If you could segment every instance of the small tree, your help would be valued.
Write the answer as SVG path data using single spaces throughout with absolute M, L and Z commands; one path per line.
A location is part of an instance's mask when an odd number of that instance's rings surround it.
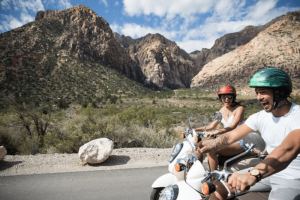
M 32 138 L 34 134 L 37 134 L 38 138 L 38 145 L 40 148 L 44 147 L 44 138 L 47 132 L 47 130 L 51 121 L 51 117 L 54 110 L 53 111 L 52 105 L 54 105 L 50 103 L 50 104 L 46 106 L 42 106 L 36 107 L 33 103 L 31 106 L 27 106 L 24 102 L 21 106 L 15 101 L 13 94 L 5 97 L 6 102 L 11 106 L 18 116 L 21 122 L 21 127 L 26 129 L 28 135 L 29 135 L 30 139 Z

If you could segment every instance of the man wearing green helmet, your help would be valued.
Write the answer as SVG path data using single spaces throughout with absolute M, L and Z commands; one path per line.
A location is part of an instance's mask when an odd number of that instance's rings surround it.
M 259 164 L 252 168 L 233 174 L 229 177 L 228 184 L 232 194 L 238 195 L 242 193 L 251 186 L 249 191 L 270 191 L 269 199 L 300 199 L 300 106 L 287 100 L 292 91 L 292 83 L 290 77 L 283 71 L 276 68 L 267 68 L 256 73 L 251 80 L 249 86 L 255 89 L 257 99 L 262 106 L 263 110 L 250 116 L 245 123 L 233 130 L 219 137 L 209 144 L 203 147 L 200 151 L 203 153 L 220 150 L 233 143 L 243 138 L 249 133 L 255 131 L 259 131 L 266 144 L 266 149 L 269 155 Z M 227 199 L 228 192 L 222 184 L 216 181 L 217 191 L 211 195 L 211 199 Z

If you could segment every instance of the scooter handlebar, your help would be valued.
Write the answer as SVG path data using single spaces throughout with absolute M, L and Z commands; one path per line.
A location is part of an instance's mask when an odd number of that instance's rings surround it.
M 231 192 L 227 184 L 229 178 L 232 173 L 227 172 L 223 171 L 216 171 L 216 170 L 212 172 L 209 172 L 207 177 L 206 177 L 202 180 L 202 184 L 201 188 L 202 192 L 204 195 L 208 195 L 216 191 L 216 187 L 213 183 L 207 182 L 213 177 L 217 178 L 215 179 L 221 182 L 226 189 L 228 193 L 228 197 L 231 197 Z M 245 189 L 246 191 L 250 189 L 250 186 L 247 186 Z

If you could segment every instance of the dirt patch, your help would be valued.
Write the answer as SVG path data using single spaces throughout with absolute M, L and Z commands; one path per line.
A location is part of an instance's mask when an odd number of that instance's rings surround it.
M 81 161 L 79 158 L 78 154 L 48 154 L 26 155 L 6 155 L 3 161 L 0 162 L 0 176 L 26 175 L 27 174 L 46 174 L 51 173 L 74 172 L 82 171 L 103 170 L 123 169 L 134 168 L 140 168 L 162 166 L 167 166 L 171 154 L 172 148 L 161 149 L 155 148 L 123 148 L 119 149 L 114 149 L 112 153 L 108 159 L 102 163 L 94 165 L 82 165 Z

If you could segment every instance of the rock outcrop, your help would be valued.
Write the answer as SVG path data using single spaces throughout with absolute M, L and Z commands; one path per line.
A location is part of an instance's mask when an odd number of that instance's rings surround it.
M 199 72 L 194 66 L 193 59 L 183 50 L 178 47 L 175 42 L 171 41 L 167 39 L 163 36 L 159 34 L 149 34 L 144 37 L 137 39 L 133 40 L 127 37 L 123 36 L 117 36 L 124 47 L 127 47 L 129 53 L 132 59 L 139 64 L 146 79 L 145 84 L 151 86 L 155 88 L 167 88 L 171 89 L 184 88 L 188 88 L 194 75 Z
M 131 95 L 136 92 L 132 85 L 132 80 L 140 84 L 136 84 L 138 88 L 142 87 L 145 79 L 140 67 L 136 62 L 132 60 L 128 52 L 115 38 L 107 22 L 93 11 L 87 7 L 79 5 L 62 11 L 50 11 L 52 10 L 41 11 L 36 14 L 36 20 L 13 30 L 0 34 L 0 100 L 2 98 L 2 94 L 6 95 L 13 94 L 17 97 L 21 97 L 22 101 L 26 102 L 37 101 L 56 101 L 59 99 L 63 99 L 70 103 L 75 101 L 79 102 L 90 101 L 99 101 L 103 97 L 112 95 L 119 95 L 122 91 L 126 91 L 126 94 Z M 4 105 L 0 101 L 0 108 Z M 123 85 L 118 83 L 123 80 Z
M 191 87 L 207 86 L 212 85 L 217 85 L 223 83 L 231 83 L 235 85 L 243 85 L 247 84 L 254 73 L 263 68 L 270 67 L 274 67 L 282 69 L 291 75 L 291 77 L 297 77 L 300 73 L 300 11 L 289 13 L 260 33 L 247 44 L 237 47 L 235 50 L 213 60 L 204 66 L 200 73 L 192 79 Z
M 122 47 L 127 48 L 136 41 L 129 36 L 119 35 L 119 34 L 115 32 L 113 33 L 115 38 L 122 46 Z
M 96 164 L 104 162 L 111 154 L 113 150 L 114 145 L 113 141 L 110 140 L 106 138 L 98 138 L 100 139 L 96 139 L 89 142 L 80 147 L 78 154 L 78 155 L 82 162 L 84 164 L 88 163 L 89 164 Z
M 92 60 L 116 69 L 131 78 L 138 81 L 143 82 L 143 77 L 140 69 L 136 63 L 131 60 L 128 54 L 115 39 L 111 29 L 105 19 L 97 15 L 94 11 L 87 7 L 80 5 L 61 11 L 39 11 L 36 16 L 35 20 L 38 21 L 50 19 L 55 19 L 64 27 L 68 27 L 68 31 L 61 34 L 59 38 L 56 40 L 54 45 L 60 48 L 66 48 L 71 50 L 78 57 L 84 59 L 92 59 Z
M 259 33 L 267 28 L 282 18 L 284 16 L 280 16 L 272 20 L 266 24 L 262 26 L 248 26 L 238 32 L 226 34 L 220 38 L 216 39 L 215 43 L 211 49 L 204 48 L 194 56 L 195 62 L 194 60 L 195 65 L 199 71 L 201 70 L 203 66 L 216 58 L 217 58 L 225 54 L 234 50 L 238 47 L 246 44 L 254 38 Z

